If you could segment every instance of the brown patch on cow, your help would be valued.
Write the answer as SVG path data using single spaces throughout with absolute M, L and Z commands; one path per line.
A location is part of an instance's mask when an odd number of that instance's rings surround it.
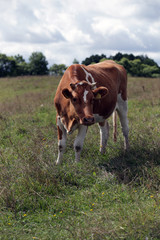
M 99 122 L 99 124 L 102 128 L 105 124 L 105 121 L 103 122 Z
M 57 126 L 58 132 L 58 140 L 61 140 L 62 138 L 63 133 L 61 129 L 60 130 L 59 126 Z
M 74 119 L 70 119 L 68 126 L 67 130 L 68 128 L 68 132 L 71 132 L 75 125 L 78 124 L 78 119 L 77 121 L 74 117 Z

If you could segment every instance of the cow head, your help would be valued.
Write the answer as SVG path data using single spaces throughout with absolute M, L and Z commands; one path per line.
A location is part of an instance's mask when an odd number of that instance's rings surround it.
M 86 125 L 90 125 L 94 123 L 93 108 L 93 104 L 95 100 L 98 100 L 104 97 L 108 94 L 108 89 L 105 87 L 103 87 L 95 88 L 96 83 L 94 83 L 92 84 L 85 81 L 80 81 L 82 82 L 72 83 L 70 85 L 70 89 L 66 88 L 62 90 L 62 94 L 63 94 L 65 98 L 70 99 L 71 102 L 74 108 L 76 113 L 78 116 L 80 120 L 80 124 Z

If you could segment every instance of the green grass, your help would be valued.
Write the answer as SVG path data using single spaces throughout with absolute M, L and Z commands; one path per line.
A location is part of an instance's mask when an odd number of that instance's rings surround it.
M 57 135 L 55 118 L 56 114 L 53 104 L 53 99 L 60 78 L 53 77 L 24 77 L 20 78 L 8 78 L 0 79 L 0 166 L 1 170 L 0 177 L 0 202 L 1 206 L 0 227 L 0 239 L 52 239 L 79 240 L 123 239 L 127 240 L 134 239 L 160 239 L 160 110 L 160 79 L 130 78 L 128 83 L 129 111 L 130 140 L 131 150 L 127 153 L 123 152 L 123 137 L 118 122 L 118 140 L 115 144 L 112 139 L 112 123 L 110 118 L 110 136 L 106 155 L 99 154 L 99 130 L 96 124 L 89 128 L 85 141 L 80 163 L 76 164 L 74 160 L 73 142 L 77 132 L 68 137 L 67 149 L 62 166 L 55 166 L 57 154 Z

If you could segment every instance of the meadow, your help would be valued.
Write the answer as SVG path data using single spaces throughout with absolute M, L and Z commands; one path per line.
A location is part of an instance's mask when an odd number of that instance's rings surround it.
M 99 130 L 97 125 L 90 127 L 86 137 L 80 163 L 76 164 L 74 160 L 73 142 L 76 132 L 68 137 L 67 149 L 61 166 L 55 166 L 58 151 L 57 142 L 56 115 L 53 100 L 60 77 L 40 77 L 0 78 L 0 202 L 1 206 L 0 223 L 0 239 L 6 240 L 13 239 L 24 239 L 83 240 L 123 239 L 128 240 L 140 239 L 147 240 L 152 239 L 156 240 L 160 239 L 160 78 L 129 78 L 128 85 L 128 115 L 130 131 L 130 151 L 125 153 L 123 149 L 123 138 L 118 120 L 118 142 L 114 143 L 112 137 L 112 119 L 109 119 L 110 135 L 106 154 L 102 155 L 99 152 Z

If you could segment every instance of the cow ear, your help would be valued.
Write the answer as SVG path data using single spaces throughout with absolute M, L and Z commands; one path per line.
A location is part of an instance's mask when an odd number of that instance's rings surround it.
M 94 90 L 92 90 L 93 94 L 94 94 L 94 98 L 97 99 L 97 100 L 102 98 L 106 96 L 106 94 L 107 96 L 109 92 L 107 88 L 105 87 L 100 87 Z
M 72 97 L 72 95 L 70 91 L 66 88 L 62 90 L 62 95 L 63 93 L 64 97 L 68 99 Z

